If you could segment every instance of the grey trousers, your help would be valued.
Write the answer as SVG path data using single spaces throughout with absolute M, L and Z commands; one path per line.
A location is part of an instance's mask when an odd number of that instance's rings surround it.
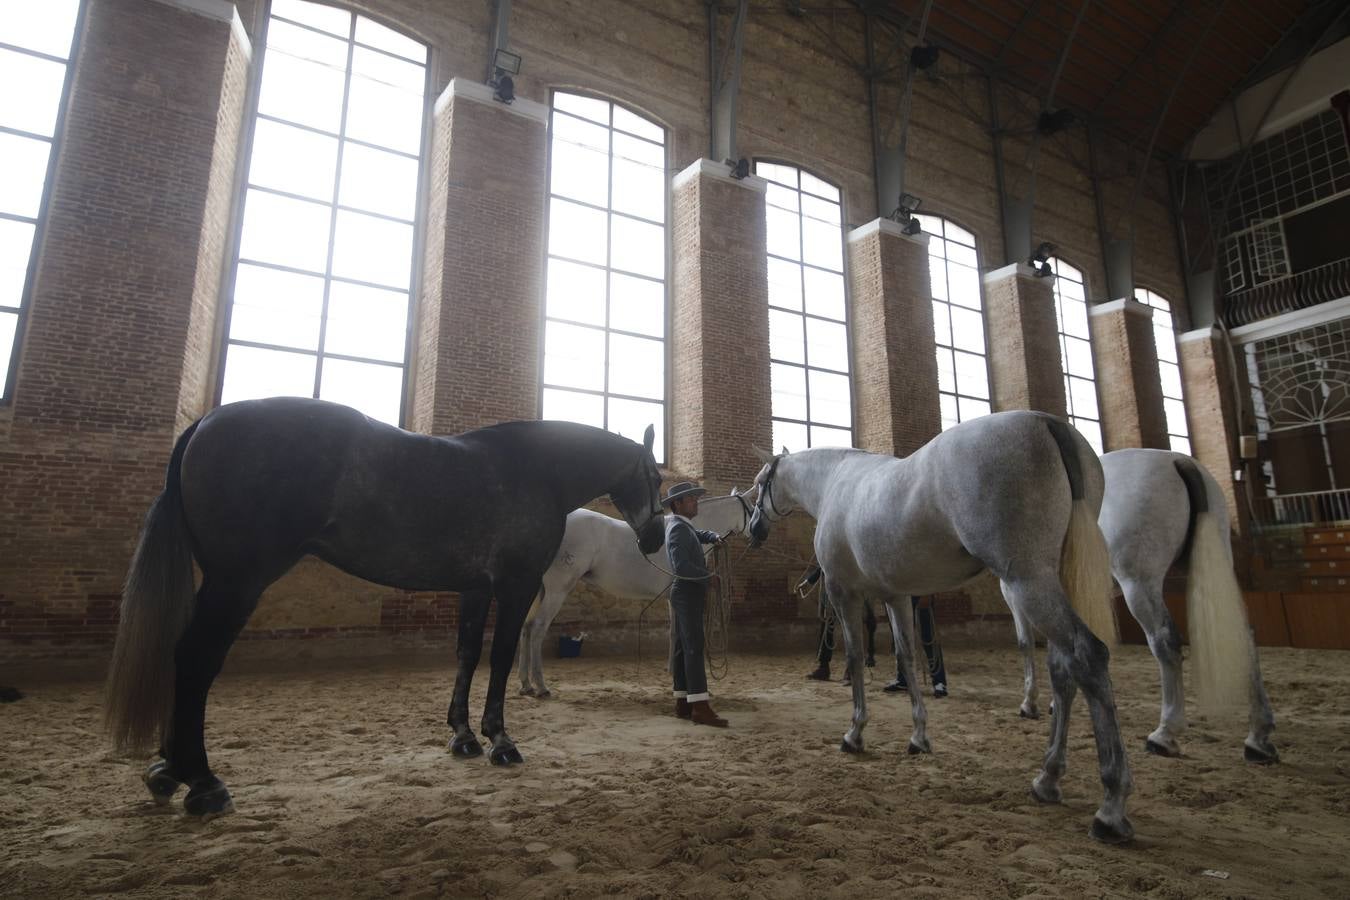
M 709 699 L 704 662 L 704 628 L 705 588 L 702 583 L 678 582 L 672 590 L 670 599 L 671 617 L 671 653 L 670 664 L 675 697 L 685 697 L 690 703 Z

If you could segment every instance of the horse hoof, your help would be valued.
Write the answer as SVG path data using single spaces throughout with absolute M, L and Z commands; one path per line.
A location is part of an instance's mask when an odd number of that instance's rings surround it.
M 1128 819 L 1122 818 L 1118 825 L 1111 825 L 1095 816 L 1090 831 L 1091 838 L 1109 844 L 1120 844 L 1130 841 L 1134 835 L 1134 830 Z
M 1032 720 L 1036 720 L 1041 717 L 1039 711 L 1036 707 L 1028 707 L 1024 706 L 1019 709 L 1019 716 L 1022 718 Z
M 523 764 L 523 758 L 518 749 L 513 744 L 501 747 L 496 747 L 492 748 L 489 754 L 489 760 L 493 765 L 502 766 L 518 764 Z
M 187 814 L 208 821 L 216 817 L 232 813 L 235 811 L 231 796 L 223 783 L 213 777 L 193 787 L 185 798 L 184 807 Z
M 907 751 L 909 755 L 918 755 L 924 753 L 932 753 L 931 744 L 926 741 L 921 745 L 912 740 L 908 744 Z
M 842 752 L 852 754 L 859 754 L 863 752 L 862 746 L 853 746 L 846 737 L 841 742 L 839 750 Z
M 533 687 L 527 686 L 522 686 L 519 690 L 519 696 L 535 696 L 535 691 Z
M 1170 747 L 1155 741 L 1150 738 L 1146 740 L 1145 748 L 1148 753 L 1159 756 L 1169 758 L 1177 758 L 1181 755 L 1179 747 L 1174 745 Z
M 1279 762 L 1279 753 L 1273 745 L 1267 745 L 1267 749 L 1258 748 L 1248 744 L 1244 744 L 1244 758 L 1247 762 L 1259 765 L 1271 765 Z
M 535 695 L 537 699 L 547 699 L 551 698 L 551 690 L 545 688 L 537 691 Z
M 183 782 L 173 775 L 168 768 L 167 760 L 158 760 L 149 766 L 143 776 L 143 781 L 153 798 L 156 805 L 167 805 Z
M 1059 804 L 1062 800 L 1062 793 L 1058 785 L 1052 786 L 1042 784 L 1039 778 L 1034 780 L 1031 789 L 1031 794 L 1039 803 L 1046 804 Z
M 449 748 L 454 755 L 465 759 L 478 757 L 483 754 L 482 746 L 473 734 L 464 737 L 456 736 L 450 741 Z

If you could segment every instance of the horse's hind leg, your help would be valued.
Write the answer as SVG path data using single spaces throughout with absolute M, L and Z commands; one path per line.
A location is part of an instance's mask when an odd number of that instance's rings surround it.
M 491 672 L 481 727 L 483 735 L 492 741 L 489 760 L 496 765 L 522 763 L 523 758 L 507 733 L 504 722 L 504 700 L 511 667 L 520 637 L 521 627 L 532 599 L 538 591 L 539 582 L 528 583 L 527 579 L 495 583 L 497 615 L 491 655 Z
M 845 734 L 840 747 L 841 752 L 860 753 L 864 747 L 862 733 L 868 721 L 866 707 L 864 674 L 864 627 L 863 600 L 860 596 L 845 594 L 837 583 L 829 582 L 826 588 L 840 624 L 845 643 L 846 655 L 846 668 L 849 674 L 853 703 L 853 713 L 850 727 Z
M 1047 642 L 1047 661 L 1052 693 L 1052 704 L 1050 736 L 1041 771 L 1033 781 L 1032 793 L 1040 801 L 1046 803 L 1059 803 L 1062 798 L 1060 782 L 1067 768 L 1066 761 L 1068 725 L 1072 706 L 1077 690 L 1071 670 L 1069 657 L 1056 642 Z
M 1013 616 L 1016 631 L 1018 648 L 1022 656 L 1024 672 L 1024 697 L 1019 710 L 1019 715 L 1024 718 L 1039 719 L 1037 678 L 1035 656 L 1035 633 L 1030 623 L 1016 605 L 1009 600 L 1008 604 Z M 1006 601 L 1008 588 L 1006 584 L 1002 585 Z
M 1250 702 L 1250 731 L 1244 743 L 1244 756 L 1247 761 L 1262 764 L 1271 764 L 1279 761 L 1279 753 L 1269 737 L 1275 728 L 1275 718 L 1260 672 L 1260 668 L 1254 647 L 1251 669 Z
M 1120 580 L 1127 606 L 1146 634 L 1148 645 L 1159 666 L 1162 697 L 1159 726 L 1146 740 L 1145 747 L 1148 752 L 1165 757 L 1176 757 L 1182 755 L 1178 739 L 1186 729 L 1185 705 L 1183 683 L 1181 640 L 1164 602 L 1161 576 L 1155 579 L 1141 579 L 1125 578 Z
M 911 702 L 914 729 L 907 749 L 910 754 L 931 753 L 931 744 L 926 735 L 926 709 L 917 677 L 914 626 L 914 610 L 908 596 L 899 599 L 887 598 L 885 602 L 899 665 L 910 688 L 908 692 Z
M 448 747 L 455 755 L 466 758 L 482 755 L 482 748 L 468 724 L 468 698 L 474 672 L 481 656 L 483 636 L 491 594 L 486 588 L 462 592 L 460 602 L 460 618 L 457 648 L 458 669 L 446 721 L 455 732 Z

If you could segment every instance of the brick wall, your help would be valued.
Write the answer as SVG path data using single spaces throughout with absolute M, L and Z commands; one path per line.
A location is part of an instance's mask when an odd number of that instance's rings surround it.
M 1244 538 L 1249 530 L 1246 497 L 1236 489 L 1231 474 L 1240 464 L 1236 451 L 1236 440 L 1230 437 L 1239 433 L 1232 393 L 1232 374 L 1224 339 L 1216 329 L 1204 329 L 1186 333 L 1178 339 L 1178 354 L 1193 454 L 1215 477 L 1223 491 L 1229 507 L 1230 527 Z
M 984 277 L 985 314 L 991 383 L 992 404 L 995 411 L 1018 409 L 1038 410 L 1062 417 L 1067 414 L 1052 286 L 1050 279 L 1034 277 L 1028 266 L 1019 264 L 991 272 Z
M 1151 308 L 1131 298 L 1089 307 L 1089 319 L 1105 450 L 1138 447 L 1167 449 L 1169 445 L 1159 376 Z

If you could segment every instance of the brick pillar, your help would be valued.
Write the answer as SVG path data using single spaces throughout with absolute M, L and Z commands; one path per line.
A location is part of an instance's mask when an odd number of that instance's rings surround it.
M 1167 449 L 1169 444 L 1159 376 L 1151 307 L 1130 298 L 1089 306 L 1089 320 L 1102 426 L 1106 451 L 1137 447 Z
M 702 159 L 674 178 L 672 206 L 674 231 L 671 445 L 672 469 L 723 490 L 738 485 L 744 490 L 760 467 L 749 447 L 752 443 L 768 450 L 772 444 L 766 261 L 765 181 L 753 176 L 740 180 L 731 178 L 725 165 Z
M 1249 520 L 1245 494 L 1232 480 L 1232 473 L 1242 465 L 1236 451 L 1239 432 L 1238 411 L 1232 392 L 1233 376 L 1224 337 L 1215 327 L 1186 332 L 1178 338 L 1179 361 L 1193 456 L 1209 469 L 1222 489 L 1229 507 L 1232 528 L 1244 537 L 1249 531 Z
M 906 457 L 941 431 L 937 368 L 933 351 L 934 337 L 927 235 L 905 235 L 899 225 L 889 219 L 879 219 L 853 230 L 848 237 L 852 300 L 852 327 L 857 417 L 856 436 L 860 449 Z
M 547 107 L 520 97 L 509 105 L 495 101 L 488 86 L 456 77 L 435 103 L 429 163 L 429 196 L 422 287 L 417 322 L 410 428 L 425 433 L 450 434 L 503 421 L 538 418 L 541 343 L 546 173 Z
M 983 275 L 993 410 L 1026 409 L 1041 411 L 1064 417 L 1067 413 L 1052 284 L 1049 278 L 1037 278 L 1026 264 L 1012 264 Z
M 50 654 L 52 645 L 87 648 L 111 641 L 123 575 L 149 500 L 160 490 L 176 432 L 205 411 L 214 383 L 221 274 L 230 237 L 239 141 L 252 50 L 232 3 L 221 0 L 92 0 L 87 4 L 45 219 L 12 406 L 0 415 L 0 579 L 0 656 Z

